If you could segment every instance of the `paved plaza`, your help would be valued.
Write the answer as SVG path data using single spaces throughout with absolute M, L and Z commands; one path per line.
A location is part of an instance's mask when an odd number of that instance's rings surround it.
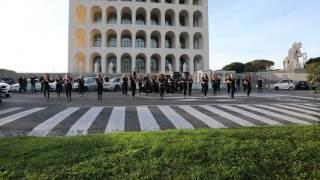
M 253 127 L 260 126 L 275 126 L 295 124 L 309 125 L 318 123 L 318 118 L 320 106 L 320 98 L 314 95 L 310 92 L 267 91 L 262 94 L 253 94 L 248 98 L 245 94 L 241 93 L 237 94 L 235 99 L 229 98 L 224 91 L 217 96 L 202 97 L 200 92 L 196 91 L 193 95 L 185 98 L 181 95 L 177 94 L 167 94 L 164 100 L 160 100 L 157 94 L 144 95 L 139 95 L 134 99 L 129 96 L 122 96 L 121 93 L 109 92 L 104 92 L 103 102 L 97 102 L 96 92 L 86 93 L 84 97 L 79 97 L 77 93 L 73 93 L 73 101 L 66 103 L 64 97 L 57 98 L 54 92 L 52 93 L 49 102 L 45 102 L 41 93 L 35 94 L 13 94 L 11 98 L 5 99 L 0 106 L 0 136 L 67 136 L 109 133 L 115 132 L 146 131 L 153 131 L 173 129 L 223 128 Z

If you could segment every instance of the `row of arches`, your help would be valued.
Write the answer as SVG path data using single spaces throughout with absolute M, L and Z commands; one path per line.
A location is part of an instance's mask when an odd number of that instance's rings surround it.
M 194 33 L 192 37 L 193 43 L 193 47 L 190 47 L 190 38 L 189 33 L 185 32 L 180 33 L 178 37 L 174 31 L 169 31 L 164 34 L 164 41 L 165 39 L 164 47 L 162 47 L 162 34 L 158 31 L 154 31 L 148 34 L 143 30 L 137 30 L 134 35 L 130 30 L 124 30 L 120 33 L 120 37 L 118 35 L 117 31 L 112 29 L 105 31 L 105 40 L 102 39 L 102 35 L 101 30 L 95 29 L 90 32 L 90 47 L 102 47 L 103 42 L 105 42 L 105 47 L 114 47 L 133 48 L 131 47 L 140 48 L 172 48 L 191 49 L 189 48 L 198 49 L 203 49 L 204 45 L 203 44 L 203 35 L 199 32 Z M 84 48 L 88 46 L 86 46 L 87 38 L 86 31 L 82 29 L 78 29 L 75 33 L 75 47 L 80 48 Z M 179 40 L 178 48 L 176 43 L 177 39 Z M 121 38 L 119 43 L 117 38 Z M 135 37 L 132 36 L 135 35 Z
M 190 13 L 186 10 L 182 10 L 177 14 L 173 9 L 169 9 L 164 12 L 166 17 L 162 21 L 162 12 L 157 8 L 152 9 L 150 12 L 147 12 L 145 8 L 141 7 L 137 8 L 135 12 L 135 17 L 133 17 L 133 10 L 129 7 L 123 7 L 119 16 L 117 10 L 115 6 L 111 6 L 106 9 L 105 15 L 106 13 L 106 24 L 118 24 L 118 22 L 121 24 L 133 24 L 134 21 L 136 25 L 156 25 L 175 26 L 179 23 L 180 26 L 190 26 Z M 102 23 L 102 17 L 103 11 L 101 7 L 97 6 L 92 6 L 90 13 L 90 23 Z M 80 5 L 76 7 L 76 14 L 75 16 L 78 23 L 87 23 L 87 11 L 86 6 Z M 197 10 L 191 14 L 193 14 L 193 27 L 203 27 L 203 17 L 201 11 Z M 176 15 L 180 19 L 176 23 Z M 148 23 L 148 17 L 150 21 Z
M 202 5 L 202 0 L 135 0 L 135 2 L 144 2 L 159 3 L 176 4 L 189 5 L 191 3 L 194 5 Z M 120 1 L 133 2 L 133 0 L 132 0 L 122 0 Z M 107 0 L 110 1 L 118 1 L 116 0 Z
M 87 60 L 86 55 L 82 53 L 78 53 L 75 57 L 75 71 L 78 73 L 86 73 L 86 67 L 89 66 L 90 73 L 99 73 L 103 72 L 111 74 L 118 73 L 130 73 L 135 70 L 138 73 L 157 73 L 165 71 L 165 73 L 180 72 L 195 72 L 203 70 L 203 56 L 199 55 L 194 56 L 193 61 L 193 67 L 191 67 L 191 60 L 187 54 L 181 55 L 177 60 L 174 54 L 170 54 L 166 55 L 163 60 L 159 54 L 154 54 L 148 57 L 144 54 L 139 54 L 134 57 L 127 53 L 122 54 L 119 60 L 114 53 L 107 54 L 104 60 L 106 65 L 103 68 L 102 57 L 99 53 L 95 53 L 91 54 L 89 60 Z M 161 67 L 162 63 L 164 63 L 164 71 Z M 133 69 L 133 62 L 135 62 L 135 65 Z M 148 66 L 151 69 L 147 70 Z M 146 65 L 150 62 L 149 66 Z M 132 59 L 135 58 L 135 61 Z

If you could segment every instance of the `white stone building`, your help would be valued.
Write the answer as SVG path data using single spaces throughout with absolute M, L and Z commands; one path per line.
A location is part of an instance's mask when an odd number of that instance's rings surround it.
M 96 73 L 98 72 L 110 74 L 119 73 L 128 73 L 135 71 L 138 73 L 163 73 L 182 72 L 184 71 L 192 73 L 199 71 L 208 71 L 209 65 L 208 0 L 69 0 L 70 4 L 69 17 L 69 48 L 68 71 L 71 73 Z

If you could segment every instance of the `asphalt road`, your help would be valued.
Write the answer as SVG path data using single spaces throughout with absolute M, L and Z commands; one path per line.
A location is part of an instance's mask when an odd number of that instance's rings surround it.
M 46 103 L 41 93 L 33 94 L 13 94 L 11 98 L 3 100 L 0 106 L 0 136 L 15 136 L 19 135 L 44 136 L 63 136 L 98 133 L 108 133 L 120 131 L 148 131 L 174 129 L 219 128 L 227 128 L 276 125 L 301 124 L 311 124 L 318 123 L 318 119 L 314 116 L 320 111 L 320 97 L 315 95 L 310 91 L 293 91 L 295 92 L 266 90 L 265 92 L 260 94 L 253 92 L 251 96 L 247 97 L 243 92 L 237 93 L 235 99 L 231 99 L 225 92 L 221 92 L 218 96 L 213 96 L 210 90 L 207 99 L 202 96 L 200 91 L 195 91 L 192 96 L 183 97 L 183 95 L 177 94 L 167 94 L 162 101 L 158 94 L 143 95 L 138 95 L 134 99 L 130 95 L 124 96 L 119 92 L 104 92 L 102 102 L 97 101 L 97 96 L 95 92 L 91 92 L 85 93 L 84 97 L 80 97 L 77 93 L 73 93 L 73 102 L 66 102 L 63 93 L 62 97 L 56 97 L 56 93 L 51 93 L 51 99 Z

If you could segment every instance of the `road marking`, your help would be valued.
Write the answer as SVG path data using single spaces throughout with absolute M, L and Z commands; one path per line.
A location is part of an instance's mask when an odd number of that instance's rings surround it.
M 320 104 L 304 104 L 304 105 L 318 108 L 320 107 Z
M 291 106 L 300 107 L 298 108 L 303 108 L 311 110 L 319 111 L 319 108 L 315 107 L 312 107 L 306 106 L 302 104 L 290 104 Z
M 84 135 L 88 134 L 88 130 L 101 111 L 103 110 L 103 107 L 94 107 L 90 109 L 70 128 L 67 134 L 68 136 L 81 135 L 79 134 Z
M 0 111 L 0 115 L 8 113 L 22 109 L 21 107 L 17 107 L 15 108 L 11 108 L 3 110 Z
M 274 117 L 278 118 L 294 123 L 298 124 L 302 124 L 311 125 L 311 123 L 304 121 L 294 118 L 290 117 L 277 113 L 276 113 L 269 111 L 259 108 L 254 107 L 247 105 L 236 105 L 240 107 L 241 107 L 254 111 L 268 115 Z
M 319 115 L 319 113 L 312 111 L 304 109 L 299 108 L 286 105 L 278 104 L 273 104 L 273 105 L 278 107 L 285 108 L 301 112 L 314 115 Z
M 28 135 L 33 136 L 37 136 L 44 137 L 48 135 L 52 129 L 58 125 L 61 122 L 67 118 L 72 114 L 80 109 L 79 107 L 74 107 L 72 108 L 68 108 L 65 110 L 57 114 L 45 121 L 41 124 L 34 128 Z
M 32 114 L 39 111 L 46 109 L 47 108 L 42 107 L 40 108 L 35 108 L 25 111 L 21 112 L 17 114 L 12 115 L 5 118 L 0 119 L 0 126 L 2 126 L 9 123 L 24 117 Z
M 245 116 L 253 118 L 257 120 L 265 123 L 271 125 L 282 125 L 282 124 L 276 121 L 270 119 L 263 116 L 258 115 L 241 109 L 228 105 L 219 105 L 220 107 L 236 112 Z
M 105 131 L 106 133 L 120 131 L 124 131 L 125 129 L 125 107 L 114 107 L 112 112 L 108 123 Z
M 142 131 L 151 131 L 160 130 L 160 128 L 154 117 L 148 108 L 149 107 L 143 106 L 141 107 L 137 107 L 137 111 L 139 119 L 140 125 Z
M 158 107 L 163 114 L 170 120 L 177 129 L 194 129 L 194 127 L 187 121 L 181 116 L 177 113 L 171 108 L 168 106 L 158 106 Z
M 310 97 L 296 96 L 291 96 L 294 98 L 302 99 L 315 100 L 320 100 L 320 98 L 314 97 Z
M 199 106 L 205 109 L 222 117 L 232 121 L 242 126 L 248 127 L 249 126 L 254 126 L 256 125 L 248 121 L 238 117 L 226 112 L 219 109 L 215 108 L 211 106 L 205 105 L 203 105 Z
M 265 105 L 256 105 L 259 107 L 266 108 L 271 110 L 280 112 L 296 116 L 301 118 L 305 118 L 310 119 L 315 121 L 319 121 L 318 120 L 316 117 L 312 116 L 299 113 L 296 112 L 283 109 L 269 106 Z
M 180 105 L 182 106 L 178 106 L 187 112 L 194 117 L 198 119 L 203 122 L 211 128 L 225 128 L 227 127 L 218 121 L 202 113 L 188 105 Z

